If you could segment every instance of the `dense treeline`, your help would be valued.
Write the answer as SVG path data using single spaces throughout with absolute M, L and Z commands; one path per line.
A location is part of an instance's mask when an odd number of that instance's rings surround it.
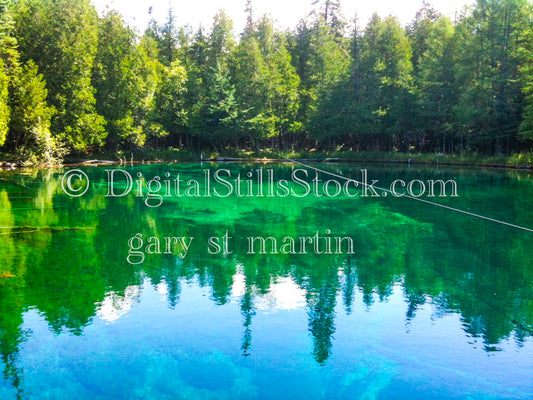
M 230 18 L 222 11 L 217 13 L 209 30 L 175 26 L 172 9 L 162 26 L 153 21 L 141 37 L 134 32 L 114 10 L 100 17 L 88 0 L 0 0 L 0 143 L 2 150 L 23 160 L 49 162 L 69 152 L 84 152 L 104 148 L 107 152 L 162 147 L 221 150 L 232 148 L 291 150 L 308 148 L 329 149 L 440 152 L 446 153 L 475 151 L 487 154 L 506 154 L 531 148 L 533 136 L 533 6 L 526 0 L 480 0 L 452 21 L 424 3 L 410 25 L 403 28 L 395 17 L 374 16 L 363 29 L 354 18 L 349 24 L 340 13 L 339 0 L 315 0 L 315 11 L 300 21 L 296 29 L 284 32 L 276 29 L 269 16 L 255 17 L 250 0 L 246 4 L 247 23 L 237 40 Z

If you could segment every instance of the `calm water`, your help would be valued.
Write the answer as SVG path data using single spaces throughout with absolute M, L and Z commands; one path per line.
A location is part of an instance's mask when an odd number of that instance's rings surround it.
M 390 198 L 236 197 L 166 198 L 160 207 L 148 208 L 140 197 L 106 198 L 106 167 L 83 168 L 92 183 L 86 194 L 78 199 L 67 196 L 61 188 L 62 170 L 0 173 L 0 399 L 452 399 L 532 399 L 533 391 L 533 234 L 405 199 Z M 434 200 L 440 203 L 532 228 L 533 176 L 522 172 L 343 165 L 320 165 L 327 170 L 357 178 L 361 168 L 368 168 L 368 176 L 388 185 L 393 180 L 456 178 L 460 197 Z M 326 233 L 354 238 L 355 254 L 248 254 L 247 237 L 270 236 L 278 239 Z M 199 181 L 204 191 L 203 170 L 228 169 L 235 173 L 272 168 L 275 181 L 289 178 L 293 165 L 242 165 L 182 164 L 125 167 L 135 179 L 139 171 L 147 178 L 168 173 Z M 172 254 L 147 254 L 143 264 L 128 264 L 128 240 L 139 232 L 146 238 L 182 237 L 192 241 L 185 258 L 181 246 L 172 246 Z M 231 254 L 208 254 L 208 238 L 227 234 L 231 239 Z M 115 188 L 122 191 L 126 186 L 120 181 Z

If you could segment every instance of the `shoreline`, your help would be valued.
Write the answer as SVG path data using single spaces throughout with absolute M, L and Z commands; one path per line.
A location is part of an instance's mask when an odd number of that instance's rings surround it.
M 347 163 L 351 164 L 362 163 L 429 166 L 443 166 L 477 168 L 529 171 L 533 170 L 533 164 L 525 163 L 506 164 L 501 162 L 465 161 L 441 160 L 434 154 L 421 155 L 427 157 L 436 157 L 436 160 L 420 160 L 415 156 L 406 159 L 407 154 L 402 153 L 398 159 L 365 158 L 369 153 L 361 152 L 352 154 L 363 154 L 361 158 L 346 157 L 349 153 L 341 154 L 345 157 L 322 157 L 319 152 L 316 157 L 307 158 L 293 157 L 272 158 L 268 157 L 230 157 L 220 156 L 204 158 L 190 155 L 191 157 L 170 158 L 149 157 L 145 159 L 124 159 L 110 160 L 105 156 L 101 158 L 68 158 L 58 165 L 23 165 L 23 163 L 10 161 L 0 161 L 0 171 L 30 168 L 47 168 L 71 166 L 100 166 L 111 165 L 115 166 L 126 165 L 135 165 L 165 163 L 171 164 L 208 162 L 213 163 L 292 163 L 293 161 L 313 163 Z

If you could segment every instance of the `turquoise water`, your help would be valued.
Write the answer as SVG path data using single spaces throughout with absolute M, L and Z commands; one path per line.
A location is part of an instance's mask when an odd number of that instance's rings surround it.
M 404 198 L 290 197 L 168 197 L 160 207 L 147 207 L 142 197 L 107 198 L 106 167 L 80 167 L 92 182 L 84 197 L 67 197 L 60 184 L 65 170 L 4 172 L 0 176 L 0 399 L 503 399 L 533 399 L 533 233 L 485 221 Z M 338 164 L 319 167 L 345 176 L 358 177 L 363 168 L 384 187 L 396 179 L 456 179 L 459 197 L 429 199 L 438 203 L 533 228 L 531 208 L 533 180 L 530 174 L 504 171 L 417 168 Z M 247 237 L 306 237 L 329 230 L 332 236 L 353 238 L 355 254 L 249 254 Z M 295 166 L 264 164 L 179 164 L 127 166 L 124 170 L 147 177 L 180 174 L 188 179 L 197 179 L 205 191 L 204 170 L 228 169 L 233 175 L 272 168 L 273 180 L 289 179 Z M 128 240 L 139 232 L 146 238 L 182 237 L 193 241 L 185 257 L 181 246 L 173 246 L 171 254 L 146 254 L 143 264 L 128 264 Z M 209 254 L 208 238 L 220 237 L 231 236 L 231 254 Z M 116 191 L 125 189 L 124 181 L 116 183 Z

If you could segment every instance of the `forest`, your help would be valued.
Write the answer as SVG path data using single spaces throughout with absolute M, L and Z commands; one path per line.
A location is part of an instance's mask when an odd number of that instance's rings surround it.
M 526 0 L 477 0 L 473 6 L 462 9 L 452 21 L 424 1 L 411 23 L 403 27 L 396 17 L 375 15 L 362 27 L 355 15 L 349 19 L 342 15 L 340 0 L 314 0 L 314 12 L 304 15 L 296 27 L 281 31 L 269 15 L 255 16 L 252 1 L 242 2 L 247 24 L 241 33 L 234 32 L 231 18 L 222 10 L 217 13 L 210 27 L 175 26 L 176 10 L 170 9 L 163 25 L 153 20 L 141 35 L 125 23 L 120 13 L 110 10 L 100 16 L 89 0 L 0 0 L 0 159 L 10 159 L 29 164 L 54 164 L 71 154 L 127 154 L 145 149 L 176 149 L 223 152 L 229 149 L 291 151 L 301 149 L 323 151 L 371 151 L 505 155 L 533 150 L 533 5 Z

